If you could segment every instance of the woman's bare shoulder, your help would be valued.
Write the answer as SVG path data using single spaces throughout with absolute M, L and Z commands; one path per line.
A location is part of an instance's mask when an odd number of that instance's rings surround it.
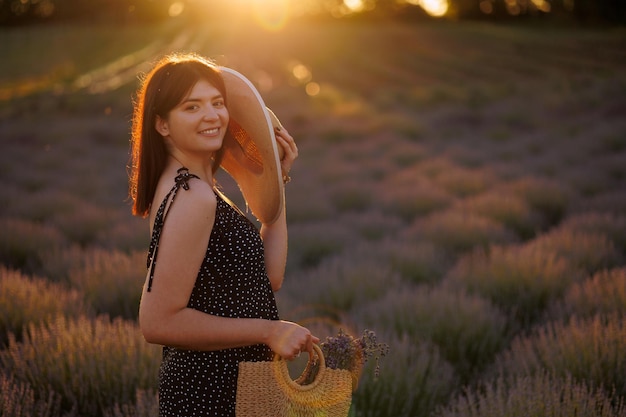
M 212 222 L 215 212 L 217 201 L 213 188 L 205 182 L 196 178 L 189 178 L 187 181 L 187 187 L 179 187 L 173 200 L 171 195 L 165 209 L 168 218 L 177 218 L 180 220 L 188 219 L 193 221 L 204 218 Z M 157 186 L 150 217 L 150 224 L 153 224 L 156 211 L 165 200 L 166 196 L 173 190 L 175 183 L 172 179 L 166 178 L 162 178 Z
M 181 215 L 197 218 L 198 216 L 205 217 L 210 214 L 214 215 L 217 203 L 217 199 L 213 190 L 212 186 L 201 180 L 193 178 L 188 180 L 188 188 L 180 187 L 177 193 L 176 200 L 172 207 Z

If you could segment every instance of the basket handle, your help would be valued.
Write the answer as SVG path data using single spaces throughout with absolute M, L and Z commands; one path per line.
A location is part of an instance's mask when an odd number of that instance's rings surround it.
M 321 349 L 317 344 L 313 344 L 313 353 L 309 353 L 309 360 L 302 374 L 294 381 L 290 376 L 286 360 L 280 360 L 281 366 L 281 371 L 284 381 L 291 387 L 299 391 L 307 391 L 313 389 L 321 382 L 323 374 L 326 369 L 325 361 L 323 353 Z M 315 355 L 318 358 L 319 368 L 314 380 L 309 384 L 305 385 L 301 385 L 297 382 L 304 379 L 315 363 Z

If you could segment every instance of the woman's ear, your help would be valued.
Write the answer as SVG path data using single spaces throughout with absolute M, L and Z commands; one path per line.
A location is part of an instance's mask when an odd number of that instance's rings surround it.
M 161 135 L 165 137 L 169 135 L 169 128 L 167 120 L 164 119 L 157 115 L 156 117 L 155 128 Z

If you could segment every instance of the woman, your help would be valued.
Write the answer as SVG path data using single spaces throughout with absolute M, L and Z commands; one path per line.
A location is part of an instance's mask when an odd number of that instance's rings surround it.
M 149 270 L 140 305 L 139 320 L 142 333 L 148 342 L 164 346 L 159 378 L 159 407 L 161 416 L 234 416 L 238 362 L 271 360 L 275 354 L 291 360 L 302 351 L 312 351 L 312 343 L 320 342 L 308 330 L 294 323 L 279 320 L 273 292 L 282 285 L 287 253 L 287 227 L 284 207 L 272 221 L 262 222 L 260 231 L 217 190 L 214 176 L 224 155 L 226 142 L 232 139 L 227 89 L 219 68 L 194 54 L 164 57 L 146 76 L 136 98 L 131 145 L 130 192 L 133 199 L 133 214 L 150 218 L 152 240 L 148 260 Z M 284 153 L 279 168 L 286 179 L 298 152 L 293 139 L 285 129 L 277 128 L 275 134 L 277 145 Z

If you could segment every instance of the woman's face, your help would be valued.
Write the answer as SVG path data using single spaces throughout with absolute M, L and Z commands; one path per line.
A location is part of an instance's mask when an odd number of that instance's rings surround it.
M 165 119 L 157 116 L 156 129 L 165 139 L 167 145 L 171 152 L 175 150 L 187 154 L 205 153 L 211 155 L 221 148 L 225 134 L 227 130 L 229 121 L 229 114 L 225 105 L 225 101 L 220 91 L 207 81 L 201 79 L 193 87 L 187 96 L 178 105 L 173 108 Z

